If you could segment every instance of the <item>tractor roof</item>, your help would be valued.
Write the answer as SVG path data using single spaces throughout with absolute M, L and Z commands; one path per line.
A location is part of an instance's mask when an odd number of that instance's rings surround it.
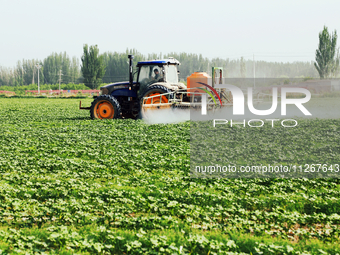
M 170 64 L 175 64 L 180 65 L 180 62 L 177 60 L 171 57 L 167 58 L 169 59 L 157 60 L 150 60 L 138 62 L 137 66 L 148 65 L 152 65 L 152 64 L 156 65 L 161 64 L 159 65 Z

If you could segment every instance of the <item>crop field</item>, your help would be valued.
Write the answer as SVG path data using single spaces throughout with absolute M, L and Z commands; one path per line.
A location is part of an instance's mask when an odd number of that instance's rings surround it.
M 340 179 L 216 179 L 196 179 L 190 177 L 190 126 L 194 124 L 189 121 L 177 124 L 147 124 L 141 120 L 90 120 L 88 111 L 78 111 L 79 99 L 14 99 L 0 98 L 0 254 L 288 254 L 340 254 Z M 230 157 L 239 162 L 255 160 L 254 155 L 261 158 L 261 163 L 284 162 L 293 161 L 299 163 L 302 158 L 317 163 L 322 160 L 339 160 L 340 150 L 340 119 L 299 123 L 298 135 L 284 141 L 278 133 L 264 129 L 251 129 L 242 132 L 238 129 L 228 128 L 233 141 L 230 146 Z M 264 138 L 268 132 L 272 132 L 271 141 L 276 145 L 269 149 Z M 256 151 L 257 142 L 262 135 L 262 150 Z M 284 143 L 292 148 L 291 154 L 282 149 Z M 89 105 L 92 99 L 85 99 L 83 105 Z M 300 137 L 310 137 L 308 141 Z

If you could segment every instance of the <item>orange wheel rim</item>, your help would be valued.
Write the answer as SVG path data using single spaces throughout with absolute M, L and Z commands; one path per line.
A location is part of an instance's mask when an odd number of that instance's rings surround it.
M 159 95 L 161 94 L 158 92 L 154 93 L 153 93 L 146 96 L 147 97 L 155 96 L 156 97 L 150 98 L 148 98 L 145 103 L 146 104 L 155 104 L 164 103 L 168 103 L 168 98 L 165 96 L 156 96 Z
M 95 113 L 97 118 L 102 119 L 112 119 L 114 115 L 114 109 L 112 104 L 106 101 L 101 101 L 97 103 L 95 107 Z

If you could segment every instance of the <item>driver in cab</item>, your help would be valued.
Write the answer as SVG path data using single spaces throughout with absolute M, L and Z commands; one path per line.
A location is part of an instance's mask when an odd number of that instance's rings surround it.
M 161 81 L 161 76 L 158 69 L 154 69 L 155 76 L 152 78 L 156 81 Z

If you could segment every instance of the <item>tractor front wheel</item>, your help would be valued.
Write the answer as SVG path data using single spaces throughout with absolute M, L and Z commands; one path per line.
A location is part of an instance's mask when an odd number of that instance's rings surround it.
M 102 95 L 98 97 L 92 102 L 90 112 L 92 120 L 93 119 L 112 119 L 121 118 L 121 108 L 119 102 L 113 97 L 109 95 Z

